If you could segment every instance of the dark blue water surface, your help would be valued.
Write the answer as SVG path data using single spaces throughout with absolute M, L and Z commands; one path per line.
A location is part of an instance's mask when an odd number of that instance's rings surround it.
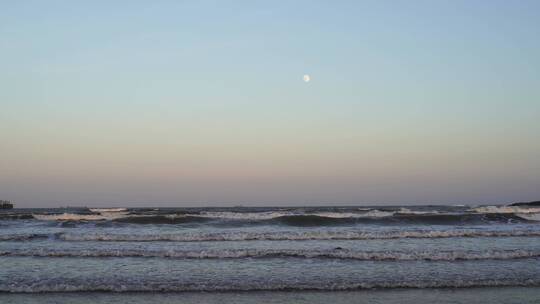
M 226 292 L 258 292 L 256 298 L 269 292 L 302 291 L 309 299 L 314 291 L 322 292 L 347 291 L 339 294 L 346 298 L 353 292 L 386 290 L 394 294 L 407 290 L 475 287 L 485 291 L 493 287 L 506 286 L 506 291 L 524 287 L 529 300 L 535 300 L 540 282 L 540 207 L 525 207 L 412 206 L 408 207 L 382 207 L 218 208 L 17 209 L 0 211 L 0 294 L 18 293 L 5 301 L 31 301 L 25 294 L 47 292 L 54 301 L 56 292 L 86 295 L 90 292 L 103 296 L 103 292 L 121 292 L 129 298 L 132 292 L 186 293 L 203 291 L 219 294 Z

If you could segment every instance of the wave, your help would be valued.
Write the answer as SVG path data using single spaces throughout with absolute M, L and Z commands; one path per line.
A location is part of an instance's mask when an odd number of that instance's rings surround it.
M 278 281 L 270 282 L 260 282 L 214 283 L 201 284 L 172 282 L 148 282 L 126 281 L 106 279 L 86 280 L 82 281 L 74 280 L 63 280 L 36 282 L 0 283 L 0 292 L 25 293 L 66 292 L 215 292 L 238 291 L 338 291 L 372 289 L 423 288 L 461 288 L 484 287 L 523 286 L 540 286 L 540 278 L 508 278 L 506 279 L 479 279 L 475 280 L 457 279 L 443 280 L 439 281 L 435 280 L 382 281 L 378 282 L 327 282 L 323 281 L 315 282 L 282 282 Z
M 49 235 L 45 234 L 2 234 L 4 235 L 0 235 L 0 241 L 28 241 L 38 239 L 45 239 L 49 238 Z
M 87 214 L 68 213 L 58 214 L 33 214 L 33 218 L 46 221 L 82 221 L 86 222 L 99 221 L 112 221 L 121 223 L 144 224 L 173 224 L 196 223 L 213 223 L 217 225 L 282 225 L 302 227 L 307 226 L 321 226 L 367 224 L 383 224 L 387 225 L 398 224 L 456 225 L 465 224 L 510 223 L 516 223 L 532 221 L 538 221 L 537 213 L 447 213 L 415 212 L 404 210 L 397 212 L 391 212 L 374 210 L 363 213 L 348 213 L 326 212 L 298 214 L 287 212 L 270 212 L 252 213 L 230 212 L 217 212 L 211 213 L 207 212 L 182 214 L 159 214 L 155 215 L 133 214 L 124 211 Z
M 335 217 L 330 217 L 315 215 L 289 215 L 275 218 L 265 222 L 268 223 L 275 223 L 292 226 L 325 226 L 334 225 L 353 224 L 358 222 L 360 218 L 342 217 L 341 218 Z
M 93 212 L 97 213 L 110 212 L 124 212 L 128 210 L 125 208 L 89 208 L 90 211 Z
M 313 215 L 301 215 L 283 216 L 267 221 L 267 223 L 277 223 L 292 226 L 324 226 L 337 225 L 360 224 L 383 224 L 387 225 L 412 224 L 437 225 L 451 225 L 474 224 L 499 223 L 513 223 L 526 222 L 529 220 L 513 214 L 454 214 L 446 213 L 435 214 L 431 213 L 427 214 L 418 214 L 396 213 L 394 215 L 381 217 L 358 217 L 338 218 Z
M 21 220 L 34 219 L 34 217 L 30 214 L 0 214 L 0 220 Z
M 63 232 L 52 234 L 0 234 L 0 241 L 29 241 L 50 238 L 70 242 L 210 242 L 233 241 L 298 241 L 321 240 L 373 240 L 382 239 L 457 238 L 494 237 L 540 237 L 540 230 L 484 230 L 462 229 L 453 229 L 451 230 L 438 230 L 360 231 L 330 231 L 326 230 L 314 231 L 291 231 L 269 232 L 229 231 L 222 232 L 206 233 L 198 232 L 194 233 L 158 234 L 148 234 L 78 233 Z
M 486 214 L 497 213 L 503 214 L 514 213 L 528 214 L 529 213 L 540 213 L 540 208 L 527 207 L 515 206 L 480 206 L 482 207 L 478 207 L 470 209 L 469 211 Z
M 61 214 L 33 214 L 33 217 L 39 220 L 66 221 L 86 221 L 117 220 L 128 222 L 141 223 L 139 222 L 147 223 L 154 219 L 158 223 L 176 220 L 180 222 L 201 221 L 197 219 L 213 220 L 211 219 L 222 220 L 232 220 L 261 221 L 293 217 L 321 218 L 336 219 L 374 218 L 389 217 L 395 214 L 395 212 L 391 212 L 375 210 L 359 213 L 343 212 L 345 213 L 333 212 L 305 213 L 276 211 L 266 212 L 230 212 L 226 211 L 218 212 L 183 213 L 163 214 L 145 214 L 136 213 L 134 214 L 126 212 L 124 208 L 118 208 L 113 211 L 106 209 L 90 209 L 94 214 L 65 213 Z
M 517 214 L 515 215 L 526 220 L 531 221 L 540 221 L 540 213 L 537 213 L 533 214 Z
M 261 232 L 247 232 L 243 231 L 231 232 L 201 233 L 157 234 L 120 234 L 98 233 L 79 234 L 75 233 L 60 233 L 55 235 L 56 238 L 65 241 L 93 241 L 126 242 L 149 242 L 160 241 L 183 242 L 230 241 L 282 241 L 293 240 L 297 241 L 308 240 L 361 240 L 384 239 L 426 238 L 485 237 L 540 237 L 540 230 L 503 230 L 499 231 L 460 229 L 453 230 L 424 230 L 402 231 L 307 231 Z
M 171 224 L 194 223 L 203 223 L 212 220 L 204 217 L 188 216 L 180 215 L 182 216 L 170 215 L 155 215 L 153 216 L 134 216 L 120 217 L 113 220 L 116 222 L 138 224 Z
M 386 211 L 374 209 L 361 209 L 360 212 L 302 212 L 302 213 L 290 211 L 280 211 L 258 212 L 234 212 L 224 211 L 216 212 L 204 211 L 192 216 L 196 216 L 210 218 L 222 219 L 239 220 L 267 220 L 291 216 L 316 216 L 320 217 L 341 219 L 354 218 L 370 218 L 389 217 L 397 213 L 394 211 Z M 401 211 L 408 213 L 415 213 L 402 207 Z
M 61 214 L 32 214 L 35 219 L 46 221 L 95 221 L 112 220 L 126 216 L 127 215 L 119 214 L 88 214 L 66 213 Z
M 540 251 L 522 250 L 500 250 L 478 251 L 413 251 L 409 252 L 399 251 L 354 251 L 338 247 L 338 248 L 330 250 L 280 249 L 231 249 L 192 251 L 174 250 L 113 249 L 96 249 L 74 250 L 50 249 L 42 248 L 38 249 L 0 250 L 0 256 L 35 257 L 93 257 L 97 258 L 106 257 L 146 257 L 192 259 L 228 259 L 251 258 L 305 258 L 312 259 L 317 258 L 361 260 L 366 261 L 413 261 L 417 260 L 436 261 L 482 260 L 503 260 L 533 258 L 540 257 Z
M 35 219 L 46 221 L 77 222 L 112 221 L 122 223 L 145 224 L 174 224 L 196 222 L 204 222 L 209 220 L 202 217 L 198 217 L 181 215 L 130 215 L 124 212 L 117 211 L 119 212 L 104 212 L 97 214 L 78 214 L 74 213 L 52 214 L 32 214 Z
M 415 211 L 405 208 L 393 211 L 389 210 L 367 209 L 360 208 L 353 212 L 342 212 L 320 211 L 315 212 L 281 211 L 255 212 L 241 212 L 219 211 L 220 212 L 203 211 L 198 214 L 192 214 L 195 216 L 220 219 L 241 220 L 267 220 L 288 217 L 297 217 L 301 216 L 310 217 L 316 217 L 338 219 L 373 218 L 383 218 L 401 214 L 413 215 L 432 214 L 437 214 L 437 211 Z
M 175 212 L 171 214 L 149 214 L 141 213 L 138 209 L 128 212 L 126 208 L 89 208 L 94 214 L 74 213 L 52 214 L 33 214 L 33 217 L 40 220 L 55 220 L 59 221 L 68 220 L 83 220 L 87 221 L 98 220 L 107 220 L 121 218 L 155 217 L 160 220 L 162 217 L 177 218 L 187 217 L 194 218 L 216 219 L 229 220 L 239 220 L 260 221 L 291 217 L 315 217 L 337 219 L 372 218 L 377 218 L 390 217 L 396 214 L 426 214 L 434 212 L 418 212 L 403 208 L 398 211 L 388 211 L 373 209 L 358 209 L 362 212 L 310 212 L 306 213 L 289 211 L 248 212 L 218 211 L 203 211 L 194 213 L 184 212 Z

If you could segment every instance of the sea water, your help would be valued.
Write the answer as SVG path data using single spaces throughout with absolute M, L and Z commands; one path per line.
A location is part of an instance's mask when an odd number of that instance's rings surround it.
M 150 301 L 168 303 L 217 303 L 225 299 L 236 302 L 291 303 L 325 303 L 331 301 L 338 303 L 400 303 L 445 302 L 452 303 L 497 302 L 536 303 L 540 301 L 540 207 L 476 206 L 410 206 L 406 207 L 338 207 L 263 208 L 236 207 L 226 208 L 121 208 L 15 209 L 0 212 L 0 303 L 51 302 L 87 303 L 97 299 L 106 303 L 142 303 Z

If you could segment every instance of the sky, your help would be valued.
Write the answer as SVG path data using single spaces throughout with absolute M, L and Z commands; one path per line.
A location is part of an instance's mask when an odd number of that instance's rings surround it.
M 143 1 L 0 1 L 0 198 L 14 201 L 18 207 L 99 206 L 347 205 L 499 203 L 540 199 L 540 1 Z

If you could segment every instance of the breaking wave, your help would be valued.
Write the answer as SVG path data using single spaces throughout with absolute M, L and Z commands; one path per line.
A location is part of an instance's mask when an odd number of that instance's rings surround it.
M 104 213 L 106 214 L 86 214 L 66 213 L 61 214 L 32 214 L 35 219 L 46 221 L 93 221 L 112 220 L 126 216 L 126 214 L 115 214 L 117 213 L 110 214 Z
M 5 235 L 0 235 L 0 241 L 28 241 L 38 239 L 45 239 L 49 238 L 49 235 L 45 234 L 3 234 Z
M 529 221 L 540 221 L 540 213 L 529 214 L 525 214 L 521 213 L 522 214 L 516 214 L 517 216 Z
M 174 250 L 112 249 L 93 249 L 75 250 L 47 249 L 43 248 L 37 249 L 25 249 L 0 251 L 0 256 L 39 257 L 93 257 L 97 258 L 106 257 L 146 257 L 190 259 L 227 259 L 250 258 L 314 258 L 345 259 L 369 261 L 410 261 L 415 260 L 438 261 L 479 260 L 485 260 L 489 259 L 502 260 L 532 258 L 540 257 L 540 251 L 520 250 L 461 251 L 413 251 L 409 252 L 393 251 L 355 251 L 339 248 L 328 250 L 282 249 L 231 249 L 192 251 Z
M 489 214 L 494 213 L 503 213 L 501 214 L 510 213 L 526 213 L 524 214 L 533 213 L 540 213 L 540 208 L 529 207 L 511 206 L 483 206 L 479 207 L 473 208 L 468 211 L 479 213 Z
M 322 226 L 364 224 L 383 224 L 387 225 L 412 224 L 445 225 L 534 222 L 539 221 L 540 208 L 529 208 L 513 206 L 484 206 L 474 208 L 449 211 L 435 210 L 413 210 L 405 208 L 385 209 L 370 209 L 352 208 L 344 210 L 304 210 L 300 209 L 247 212 L 236 210 L 232 211 L 186 210 L 146 210 L 119 208 L 93 208 L 81 213 L 41 214 L 0 215 L 0 218 L 21 219 L 33 218 L 45 221 L 72 221 L 95 222 L 104 221 L 139 224 L 164 224 L 207 223 L 219 225 L 273 225 L 304 226 Z
M 82 242 L 86 241 L 109 242 L 206 242 L 235 241 L 275 241 L 334 240 L 365 240 L 388 239 L 425 238 L 446 238 L 503 237 L 540 237 L 540 230 L 484 230 L 462 229 L 454 229 L 450 230 L 419 230 L 371 231 L 291 231 L 269 232 L 230 231 L 207 233 L 200 232 L 194 233 L 178 233 L 144 234 L 84 233 L 74 233 L 64 232 L 53 234 L 0 234 L 0 241 L 28 241 L 44 239 L 56 239 L 64 241 Z
M 280 225 L 300 227 L 319 226 L 332 226 L 362 224 L 384 224 L 388 225 L 413 224 L 442 225 L 479 224 L 494 223 L 515 223 L 537 221 L 536 214 L 489 213 L 483 214 L 395 214 L 391 216 L 363 216 L 349 217 L 325 216 L 312 214 L 292 215 L 285 215 L 262 219 L 258 216 L 254 218 L 246 216 L 232 218 L 228 217 L 212 217 L 192 214 L 180 215 L 131 215 L 116 212 L 112 213 L 88 214 L 74 214 L 70 213 L 58 214 L 33 214 L 34 218 L 45 221 L 70 221 L 75 222 L 110 221 L 120 223 L 143 224 L 175 224 L 206 223 L 218 225 Z
M 292 226 L 327 226 L 336 225 L 359 224 L 385 224 L 390 225 L 413 224 L 442 225 L 481 224 L 490 223 L 510 223 L 527 222 L 528 220 L 522 217 L 517 216 L 513 214 L 441 214 L 406 214 L 397 213 L 391 216 L 375 217 L 354 217 L 340 218 L 315 215 L 296 215 L 279 217 L 268 221 L 267 223 L 275 223 Z
M 128 210 L 125 208 L 89 208 L 90 211 L 93 212 L 99 213 L 110 212 L 124 212 Z
M 0 214 L 0 220 L 21 220 L 34 219 L 34 216 L 31 214 Z
M 510 279 L 484 279 L 472 280 L 458 279 L 437 281 L 433 280 L 388 281 L 374 282 L 327 282 L 323 281 L 302 283 L 296 282 L 253 282 L 231 283 L 200 284 L 172 282 L 144 282 L 132 281 L 128 282 L 106 279 L 98 279 L 90 281 L 66 280 L 57 281 L 33 282 L 13 284 L 0 283 L 0 292 L 34 293 L 53 292 L 185 292 L 196 291 L 200 292 L 243 291 L 300 291 L 304 290 L 323 291 L 337 291 L 371 289 L 421 288 L 460 288 L 483 287 L 522 286 L 540 286 L 540 278 Z
M 138 224 L 171 224 L 194 223 L 202 223 L 210 221 L 210 219 L 202 217 L 191 216 L 187 216 L 181 215 L 183 216 L 165 215 L 157 215 L 153 216 L 136 216 L 120 217 L 113 220 L 116 222 Z

